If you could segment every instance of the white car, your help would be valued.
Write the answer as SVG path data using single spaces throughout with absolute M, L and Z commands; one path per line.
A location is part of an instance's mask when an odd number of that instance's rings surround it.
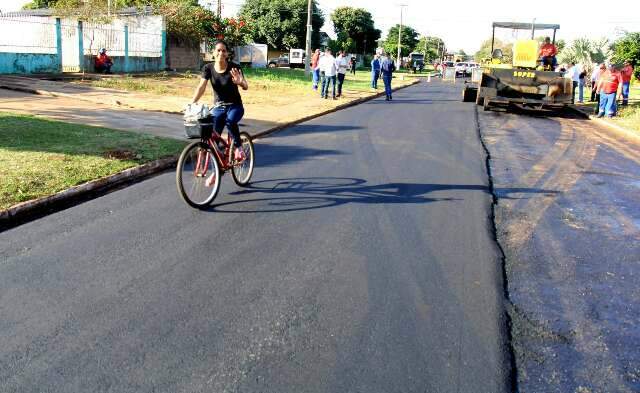
M 470 73 L 470 70 L 468 71 L 468 67 L 469 67 L 468 63 L 464 62 L 456 62 L 455 65 L 456 76 L 461 75 L 464 77 L 467 73 L 468 72 Z

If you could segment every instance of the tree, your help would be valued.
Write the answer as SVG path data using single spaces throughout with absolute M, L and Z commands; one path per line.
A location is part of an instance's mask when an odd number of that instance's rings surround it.
M 432 36 L 422 36 L 413 51 L 422 52 L 425 56 L 425 62 L 431 63 L 432 62 L 440 57 L 444 48 L 444 42 L 441 38 Z
M 504 42 L 496 38 L 494 41 L 494 49 L 501 49 L 503 53 L 503 57 L 502 61 L 506 63 L 512 62 L 513 55 L 512 44 Z M 482 42 L 480 49 L 474 54 L 474 59 L 478 62 L 492 57 L 491 46 L 492 40 L 490 38 Z
M 371 13 L 362 8 L 344 7 L 337 7 L 331 15 L 331 19 L 333 23 L 340 49 L 350 52 L 361 53 L 365 54 L 367 50 L 375 49 L 376 43 L 381 34 L 380 30 L 375 28 Z
M 110 10 L 112 14 L 116 10 L 127 7 L 133 7 L 142 8 L 150 5 L 155 13 L 165 16 L 168 33 L 174 37 L 199 43 L 203 39 L 209 39 L 221 31 L 225 32 L 229 21 L 219 20 L 215 14 L 199 5 L 197 0 L 111 0 L 111 10 L 108 9 L 108 2 L 104 0 L 34 0 L 29 6 L 52 8 L 57 15 L 66 16 L 72 15 L 84 20 L 108 22 L 110 18 L 108 16 Z M 215 24 L 225 28 L 221 30 L 212 28 Z
M 634 68 L 634 75 L 636 79 L 640 80 L 640 32 L 627 32 L 623 37 L 614 42 L 613 47 L 613 61 L 621 63 L 629 59 Z
M 250 36 L 255 42 L 265 43 L 274 49 L 305 48 L 306 38 L 307 0 L 246 0 L 238 14 L 253 26 Z M 320 30 L 324 23 L 324 17 L 315 0 L 312 0 L 312 48 L 320 46 Z
M 598 40 L 592 40 L 585 38 L 579 38 L 573 41 L 561 51 L 557 59 L 562 63 L 570 63 L 581 64 L 590 70 L 593 63 L 601 63 L 610 58 L 612 55 L 610 42 L 605 38 Z
M 418 34 L 416 30 L 409 26 L 402 26 L 401 53 L 402 57 L 408 56 L 409 53 L 414 50 L 419 41 L 418 38 Z M 386 53 L 390 55 L 396 55 L 398 46 L 398 37 L 399 25 L 392 26 L 388 33 L 385 41 L 383 47 Z
M 22 9 L 26 10 L 33 9 L 52 8 L 55 3 L 58 0 L 34 0 L 29 3 L 23 5 Z

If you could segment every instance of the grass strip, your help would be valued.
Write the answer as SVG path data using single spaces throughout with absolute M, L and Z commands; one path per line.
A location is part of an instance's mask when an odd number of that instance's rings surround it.
M 98 127 L 80 125 L 43 119 L 27 115 L 0 112 L 0 210 L 6 209 L 18 203 L 53 194 L 79 184 L 117 173 L 125 169 L 164 157 L 171 156 L 179 153 L 185 144 L 181 141 L 130 132 Z

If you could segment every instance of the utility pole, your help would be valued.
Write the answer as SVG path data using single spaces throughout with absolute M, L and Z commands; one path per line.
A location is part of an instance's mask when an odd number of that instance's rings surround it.
M 221 18 L 222 8 L 222 0 L 218 0 L 217 3 L 217 14 L 218 18 Z
M 397 53 L 398 69 L 400 69 L 401 65 L 401 50 L 402 30 L 403 9 L 403 8 L 407 6 L 408 5 L 400 4 L 400 22 L 398 34 L 398 46 Z
M 306 42 L 305 51 L 306 55 L 305 62 L 305 76 L 308 77 L 310 73 L 310 67 L 311 47 L 312 25 L 312 0 L 308 0 L 307 19 Z
M 108 15 L 110 18 L 111 14 L 111 0 L 108 0 L 107 7 L 108 5 Z

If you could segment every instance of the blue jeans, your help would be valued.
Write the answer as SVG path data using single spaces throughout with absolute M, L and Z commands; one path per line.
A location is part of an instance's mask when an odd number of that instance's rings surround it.
M 212 114 L 214 117 L 214 130 L 219 134 L 221 134 L 226 124 L 228 130 L 232 136 L 235 147 L 241 147 L 241 143 L 238 124 L 244 114 L 244 109 L 242 104 L 234 104 L 230 105 L 220 106 L 214 108 Z
M 622 85 L 622 97 L 623 95 L 622 105 L 627 105 L 628 103 L 629 92 L 630 86 L 630 82 L 623 82 Z
M 379 78 L 380 74 L 380 71 L 378 70 L 374 70 L 372 71 L 371 80 L 371 87 L 375 89 L 377 89 L 377 82 Z
M 579 97 L 578 101 L 581 103 L 583 102 L 584 96 L 584 83 L 585 85 L 584 79 L 581 79 L 578 83 L 579 93 Z
M 382 78 L 384 83 L 385 89 L 385 93 L 387 97 L 391 97 L 392 93 L 391 86 L 392 75 L 383 75 Z
M 611 116 L 615 115 L 616 111 L 616 92 L 608 94 L 601 92 L 600 94 L 599 115 L 604 115 Z
M 313 83 L 313 89 L 316 90 L 318 86 L 320 79 L 320 69 L 318 68 L 312 71 Z
M 323 76 L 322 81 L 322 86 L 321 97 L 326 98 L 328 97 L 328 91 L 329 83 L 333 84 L 332 85 L 332 97 L 335 98 L 336 94 L 336 77 L 335 75 L 333 76 Z

